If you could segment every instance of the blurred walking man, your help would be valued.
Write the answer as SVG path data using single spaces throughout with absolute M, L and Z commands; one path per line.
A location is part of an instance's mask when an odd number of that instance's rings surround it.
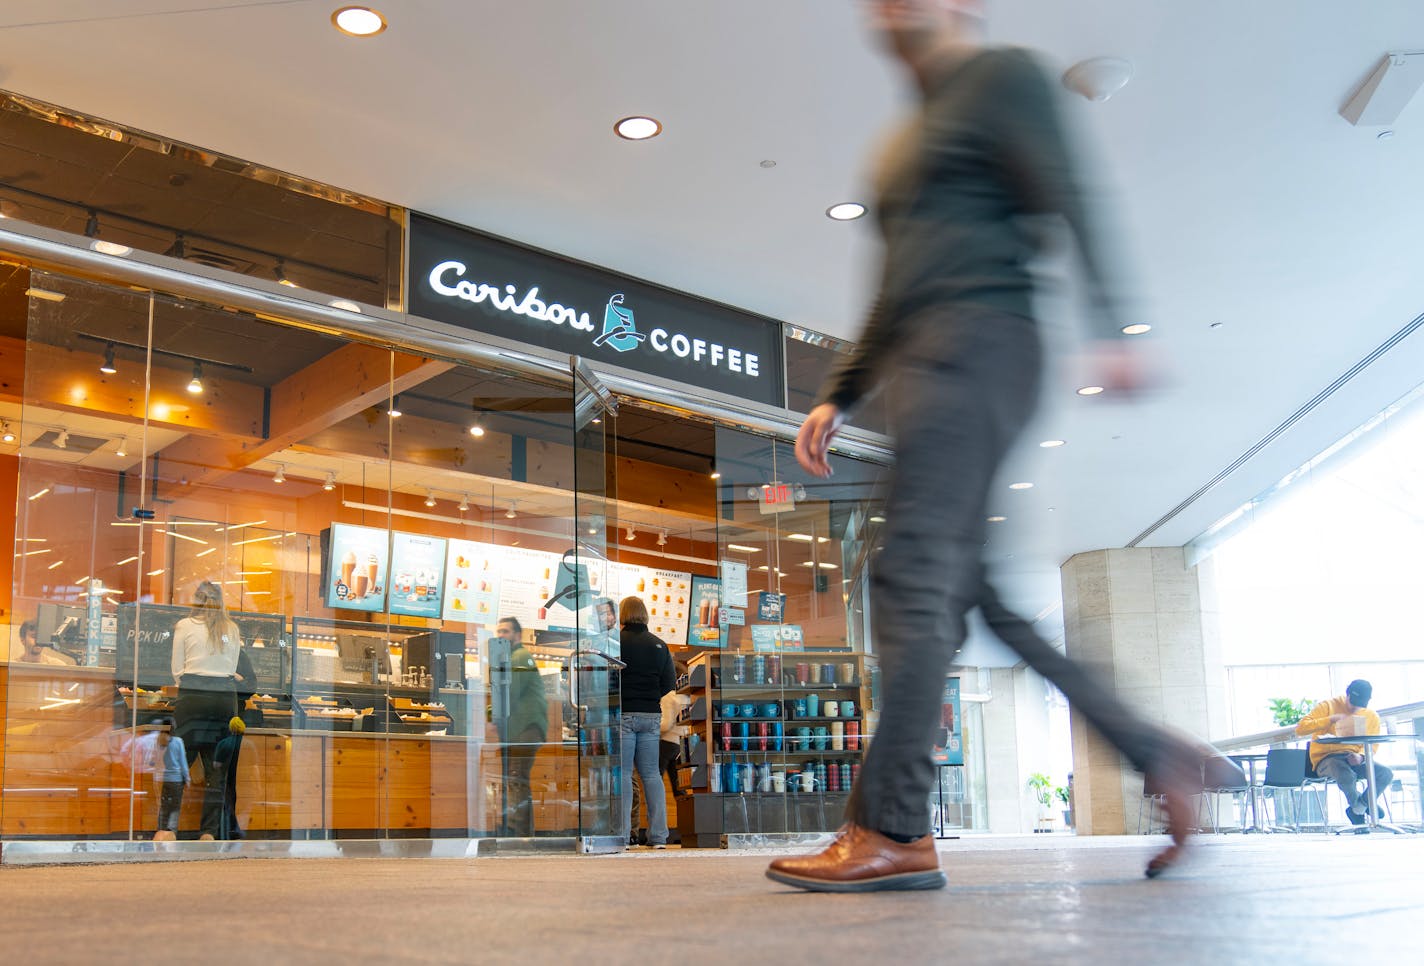
M 796 456 L 808 473 L 829 476 L 828 447 L 850 409 L 893 369 L 886 394 L 897 449 L 871 592 L 885 707 L 836 841 L 820 855 L 775 860 L 766 874 L 774 880 L 809 890 L 846 892 L 940 888 L 946 883 L 929 830 L 928 797 L 935 778 L 929 752 L 939 720 L 942 682 L 966 634 L 964 615 L 979 606 L 992 628 L 1034 668 L 1058 686 L 1080 712 L 1137 767 L 1165 786 L 1172 845 L 1151 861 L 1147 875 L 1156 876 L 1180 858 L 1192 818 L 1189 795 L 1200 786 L 1199 757 L 1191 746 L 1140 720 L 1001 605 L 985 582 L 981 558 L 988 491 L 999 465 L 1034 409 L 1040 370 L 1040 339 L 1031 313 L 1032 281 L 1028 265 L 1040 246 L 1024 215 L 1062 215 L 1074 235 L 1093 297 L 1095 372 L 1107 389 L 1133 389 L 1137 367 L 1118 339 L 1122 319 L 1054 106 L 1055 87 L 1031 55 L 1019 49 L 982 47 L 983 5 L 975 0 L 873 0 L 867 4 L 876 31 L 909 70 L 923 95 L 920 110 L 889 144 L 876 174 L 879 219 L 886 247 L 879 298 L 854 352 L 830 378 L 798 434 Z

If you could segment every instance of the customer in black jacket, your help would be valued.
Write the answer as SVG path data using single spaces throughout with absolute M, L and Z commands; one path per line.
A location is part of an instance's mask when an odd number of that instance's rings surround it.
M 635 595 L 623 599 L 620 604 L 621 638 L 621 659 L 626 665 L 621 674 L 622 742 L 622 829 L 625 840 L 630 833 L 630 814 L 632 806 L 632 774 L 636 766 L 647 801 L 649 825 L 649 843 L 655 848 L 665 848 L 668 838 L 665 793 L 658 767 L 661 718 L 661 697 L 676 688 L 674 664 L 666 643 L 647 629 L 648 613 L 645 603 Z

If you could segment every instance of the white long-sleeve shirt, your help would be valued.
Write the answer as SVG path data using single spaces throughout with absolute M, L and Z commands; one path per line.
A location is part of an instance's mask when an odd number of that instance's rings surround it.
M 180 620 L 175 626 L 171 662 L 171 669 L 175 681 L 185 674 L 212 677 L 231 677 L 235 674 L 241 647 L 241 639 L 235 634 L 224 637 L 222 649 L 214 652 L 209 643 L 207 625 L 190 617 Z

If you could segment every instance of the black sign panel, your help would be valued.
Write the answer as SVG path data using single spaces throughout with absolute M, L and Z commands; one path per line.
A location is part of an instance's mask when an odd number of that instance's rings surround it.
M 533 250 L 412 213 L 410 222 L 409 309 L 413 314 L 524 343 L 573 354 L 686 384 L 780 407 L 785 404 L 782 380 L 782 338 L 780 326 L 772 320 Z

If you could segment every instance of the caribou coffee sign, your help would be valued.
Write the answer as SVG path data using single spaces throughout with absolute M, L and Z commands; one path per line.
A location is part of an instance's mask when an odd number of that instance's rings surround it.
M 409 303 L 414 314 L 531 344 L 601 360 L 641 372 L 774 405 L 783 406 L 780 326 L 770 320 L 418 216 L 411 216 Z

